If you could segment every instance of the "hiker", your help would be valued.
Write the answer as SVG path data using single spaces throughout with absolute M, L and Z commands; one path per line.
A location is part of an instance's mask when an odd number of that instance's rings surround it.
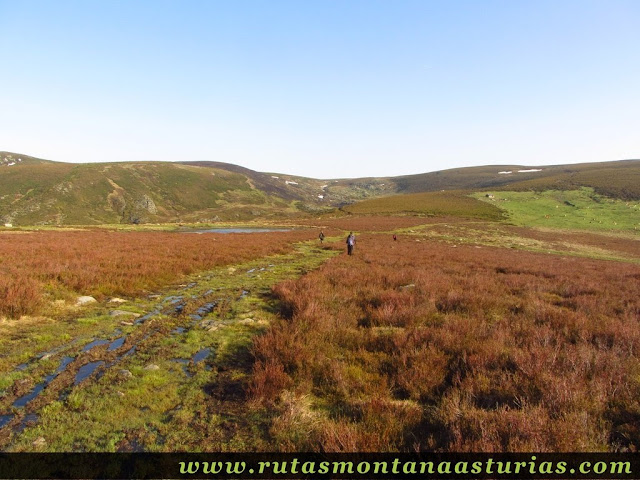
M 393 240 L 396 241 L 397 241 L 397 238 L 396 234 L 393 234 Z
M 348 255 L 352 255 L 354 247 L 356 242 L 355 237 L 355 236 L 352 231 L 347 238 L 346 242 L 347 244 L 347 251 Z
M 321 244 L 322 244 L 325 237 L 325 236 L 322 230 L 319 235 L 319 239 Z

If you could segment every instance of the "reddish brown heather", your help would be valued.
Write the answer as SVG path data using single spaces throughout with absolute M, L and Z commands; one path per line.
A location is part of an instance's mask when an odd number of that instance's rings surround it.
M 112 232 L 94 231 L 60 232 L 48 231 L 17 235 L 1 235 L 0 240 L 0 315 L 15 317 L 25 314 L 37 313 L 44 300 L 52 295 L 73 294 L 93 295 L 99 298 L 108 295 L 132 295 L 167 284 L 183 276 L 217 266 L 283 252 L 288 249 L 292 242 L 315 238 L 314 231 L 303 231 L 239 234 L 192 234 L 157 232 Z
M 274 292 L 281 302 L 281 319 L 253 344 L 256 361 L 251 392 L 254 402 L 271 415 L 270 432 L 278 448 L 289 450 L 360 451 L 393 450 L 498 451 L 585 451 L 638 449 L 640 442 L 640 266 L 628 264 L 530 253 L 508 249 L 450 246 L 442 243 L 401 239 L 396 243 L 385 235 L 360 235 L 354 257 L 338 256 L 310 275 L 276 285 Z

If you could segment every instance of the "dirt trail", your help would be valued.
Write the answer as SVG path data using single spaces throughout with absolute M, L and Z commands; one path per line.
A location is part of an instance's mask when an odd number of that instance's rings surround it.
M 291 254 L 268 257 L 199 274 L 183 284 L 151 296 L 130 301 L 117 309 L 132 314 L 114 318 L 96 337 L 73 336 L 50 351 L 41 352 L 10 370 L 16 380 L 0 397 L 0 449 L 7 451 L 68 451 L 73 450 L 118 451 L 257 448 L 258 438 L 245 417 L 244 394 L 252 363 L 250 351 L 251 339 L 265 329 L 275 309 L 269 287 L 283 279 L 297 276 L 317 267 L 338 252 L 308 243 L 298 245 Z M 95 307 L 98 318 L 106 318 L 105 311 L 114 309 Z

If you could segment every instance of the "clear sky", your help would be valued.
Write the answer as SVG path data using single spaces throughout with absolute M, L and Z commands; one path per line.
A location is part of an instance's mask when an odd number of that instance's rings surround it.
M 327 178 L 412 174 L 463 166 L 494 164 L 540 165 L 640 158 L 640 0 L 431 1 L 427 0 L 169 0 L 0 1 L 0 149 L 61 161 L 78 162 L 152 160 L 210 160 L 228 162 L 258 170 Z

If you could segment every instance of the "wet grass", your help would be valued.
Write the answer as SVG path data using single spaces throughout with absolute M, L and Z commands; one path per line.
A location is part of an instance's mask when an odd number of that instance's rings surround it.
M 0 411 L 16 416 L 0 432 L 0 445 L 7 451 L 32 451 L 35 439 L 46 438 L 45 451 L 155 451 L 260 449 L 265 439 L 255 431 L 256 422 L 248 422 L 246 410 L 241 407 L 253 362 L 250 350 L 254 336 L 264 331 L 275 314 L 270 290 L 272 285 L 315 268 L 337 252 L 330 248 L 321 248 L 315 243 L 303 243 L 290 253 L 266 257 L 193 275 L 174 288 L 162 291 L 160 295 L 135 299 L 119 307 L 144 312 L 161 311 L 137 326 L 106 314 L 104 305 L 62 322 L 35 323 L 28 333 L 23 328 L 13 341 L 3 345 L 6 366 L 29 360 L 29 368 L 3 375 L 4 394 L 0 401 Z M 62 355 L 76 355 L 75 360 L 23 408 L 11 407 L 12 403 L 57 368 Z M 33 344 L 28 355 L 20 354 L 20 341 L 36 331 L 48 339 Z M 36 360 L 43 349 L 57 348 L 46 360 Z M 24 418 L 36 412 L 39 420 L 24 425 Z M 54 341 L 55 332 L 66 334 L 65 341 Z M 204 305 L 213 305 L 204 315 L 197 315 Z M 124 338 L 121 346 L 111 349 L 114 341 Z M 89 373 L 79 382 L 77 374 Z M 125 355 L 135 345 L 134 354 Z
M 62 302 L 48 306 L 47 315 L 0 322 L 0 449 L 8 451 L 245 451 L 311 448 L 335 449 L 359 444 L 380 449 L 447 447 L 446 439 L 425 428 L 451 426 L 452 435 L 494 418 L 491 407 L 498 405 L 514 429 L 526 423 L 507 387 L 513 358 L 521 360 L 505 336 L 514 318 L 522 330 L 537 332 L 528 322 L 538 307 L 542 311 L 535 321 L 551 323 L 556 340 L 584 325 L 562 323 L 582 321 L 603 359 L 619 367 L 601 343 L 616 336 L 617 322 L 601 332 L 574 310 L 601 308 L 591 300 L 596 298 L 629 316 L 638 315 L 629 302 L 615 306 L 617 292 L 606 285 L 616 279 L 615 268 L 605 262 L 593 263 L 569 256 L 609 259 L 632 264 L 640 261 L 635 234 L 550 233 L 493 222 L 454 218 L 358 217 L 324 221 L 325 242 L 299 243 L 275 255 L 237 261 L 179 278 L 180 283 L 128 298 L 126 303 L 108 303 L 108 298 L 82 309 Z M 461 358 L 494 369 L 462 380 L 476 398 L 442 390 L 463 367 Z M 624 417 L 633 404 L 612 406 L 617 435 L 626 435 Z M 345 234 L 341 228 L 357 232 L 356 257 L 343 256 Z M 593 285 L 580 271 L 584 266 L 594 273 L 607 271 L 607 282 Z M 637 265 L 622 265 L 630 289 L 637 278 Z M 13 405 L 44 382 L 43 390 L 22 408 Z M 530 445 L 547 448 L 540 424 Z M 458 447 L 490 445 L 476 436 L 467 443 L 458 437 Z M 276 354 L 270 359 L 255 345 L 270 342 Z M 456 406 L 469 407 L 470 417 L 455 420 Z M 590 288 L 582 290 L 570 283 L 572 268 L 577 268 L 575 278 Z M 485 292 L 483 281 L 497 276 L 497 283 Z M 63 372 L 55 374 L 64 358 L 73 358 Z M 493 341 L 484 330 L 492 331 L 504 332 Z M 130 311 L 130 315 L 112 316 L 114 310 Z M 474 343 L 479 331 L 487 343 Z M 486 352 L 494 356 L 487 360 L 476 356 Z M 296 333 L 303 333 L 307 343 L 300 343 Z M 544 361 L 532 355 L 528 362 Z M 578 405 L 569 413 L 579 415 Z

